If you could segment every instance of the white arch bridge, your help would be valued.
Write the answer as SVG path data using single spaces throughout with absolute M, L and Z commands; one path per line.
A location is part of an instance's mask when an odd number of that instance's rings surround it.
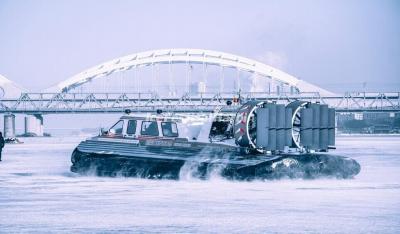
M 43 123 L 41 115 L 59 113 L 110 113 L 121 112 L 126 109 L 141 112 L 150 112 L 160 109 L 173 112 L 208 112 L 217 110 L 228 111 L 235 111 L 238 104 L 250 100 L 269 100 L 279 102 L 287 102 L 293 100 L 318 101 L 336 107 L 338 112 L 357 112 L 361 111 L 396 112 L 400 110 L 400 92 L 390 93 L 363 93 L 353 92 L 342 94 L 335 94 L 290 75 L 278 69 L 254 60 L 231 54 L 215 51 L 196 49 L 167 49 L 149 51 L 130 55 L 114 59 L 95 66 L 79 73 L 40 93 L 31 93 L 21 89 L 18 94 L 16 86 L 10 85 L 10 81 L 4 78 L 0 79 L 0 112 L 11 116 L 18 113 L 33 115 Z M 229 106 L 225 104 L 230 101 L 234 104 Z
M 67 92 L 76 91 L 85 86 L 91 86 L 89 90 L 93 91 L 93 84 L 97 81 L 97 85 L 103 86 L 104 91 L 110 91 L 110 85 L 119 79 L 120 91 L 139 92 L 147 91 L 156 92 L 160 95 L 169 97 L 180 96 L 190 92 L 193 85 L 197 86 L 197 92 L 227 92 L 235 91 L 280 92 L 284 91 L 299 92 L 318 92 L 324 95 L 333 93 L 299 79 L 271 66 L 250 59 L 235 55 L 221 52 L 197 49 L 169 49 L 165 50 L 155 50 L 129 55 L 111 60 L 83 71 L 47 90 L 54 92 Z M 103 83 L 98 82 L 99 78 L 111 77 L 112 81 L 105 79 Z

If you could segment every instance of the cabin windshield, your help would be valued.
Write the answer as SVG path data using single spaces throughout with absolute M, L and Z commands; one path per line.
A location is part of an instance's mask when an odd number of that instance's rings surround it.
M 124 121 L 122 120 L 120 120 L 110 128 L 109 131 L 110 134 L 121 135 L 122 135 L 123 129 L 123 125 Z
M 142 122 L 141 131 L 141 135 L 154 136 L 158 136 L 159 134 L 158 126 L 156 121 L 144 121 Z
M 136 128 L 137 124 L 136 120 L 129 120 L 128 122 L 127 129 L 127 133 L 128 135 L 132 135 L 136 133 Z
M 167 137 L 178 137 L 178 129 L 176 123 L 172 122 L 162 122 L 161 124 L 163 135 Z

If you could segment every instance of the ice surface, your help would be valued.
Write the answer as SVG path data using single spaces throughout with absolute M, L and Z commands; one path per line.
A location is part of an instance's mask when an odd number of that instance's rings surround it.
M 216 175 L 205 181 L 193 179 L 189 176 L 180 181 L 139 179 L 133 178 L 111 178 L 84 176 L 77 176 L 69 171 L 71 152 L 81 139 L 77 138 L 41 138 L 21 139 L 26 142 L 21 145 L 7 145 L 3 151 L 3 160 L 0 164 L 0 233 L 23 232 L 72 232 L 157 232 L 184 233 L 190 232 L 257 233 L 297 233 L 301 232 L 314 233 L 400 233 L 400 137 L 338 137 L 336 154 L 349 156 L 357 160 L 362 166 L 361 173 L 353 180 L 292 180 L 241 182 L 226 181 Z

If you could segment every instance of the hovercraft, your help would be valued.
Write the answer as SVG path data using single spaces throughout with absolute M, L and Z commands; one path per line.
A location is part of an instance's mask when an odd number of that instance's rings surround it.
M 131 176 L 147 178 L 161 178 L 178 179 L 187 173 L 198 178 L 207 178 L 213 173 L 229 179 L 248 180 L 261 179 L 298 178 L 317 178 L 322 177 L 345 178 L 352 178 L 360 172 L 360 165 L 353 159 L 343 156 L 328 154 L 328 150 L 335 148 L 335 110 L 323 104 L 300 101 L 295 101 L 286 105 L 260 101 L 250 101 L 238 107 L 236 113 L 225 113 L 197 115 L 172 115 L 168 116 L 164 114 L 145 116 L 129 114 L 122 116 L 112 127 L 96 136 L 81 142 L 72 153 L 72 162 L 71 171 L 82 174 L 92 174 L 102 176 Z

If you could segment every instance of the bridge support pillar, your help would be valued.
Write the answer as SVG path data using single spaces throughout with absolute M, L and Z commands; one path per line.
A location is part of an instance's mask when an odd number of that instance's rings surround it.
M 25 135 L 42 136 L 43 136 L 43 116 L 39 114 L 34 114 L 36 115 L 29 115 L 25 117 Z
M 5 114 L 4 117 L 4 137 L 5 139 L 10 138 L 15 138 L 15 115 L 13 114 Z

